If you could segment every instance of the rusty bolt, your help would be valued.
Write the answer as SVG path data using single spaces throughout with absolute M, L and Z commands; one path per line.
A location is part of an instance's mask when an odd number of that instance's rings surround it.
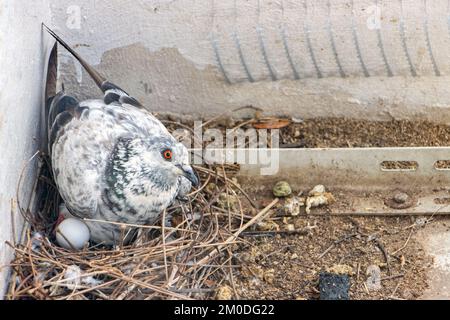
M 407 202 L 409 198 L 408 194 L 407 194 L 403 192 L 397 192 L 393 197 L 393 199 L 396 203 L 401 204 L 402 204 Z
M 405 209 L 410 207 L 416 204 L 416 199 L 410 196 L 406 193 L 402 191 L 398 190 L 385 199 L 385 205 L 394 209 Z

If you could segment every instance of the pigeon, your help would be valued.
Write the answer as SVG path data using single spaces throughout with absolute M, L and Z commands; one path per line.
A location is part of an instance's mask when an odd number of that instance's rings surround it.
M 48 99 L 48 147 L 54 179 L 65 205 L 72 216 L 84 220 L 90 231 L 92 242 L 108 245 L 113 245 L 130 239 L 123 239 L 123 231 L 119 224 L 144 225 L 152 225 L 158 222 L 161 212 L 169 206 L 178 198 L 184 198 L 191 188 L 199 185 L 199 177 L 190 164 L 187 148 L 173 137 L 164 125 L 123 89 L 107 80 L 83 59 L 51 29 L 43 25 L 52 36 L 79 61 L 103 93 L 103 99 L 78 100 L 64 92 L 64 88 L 54 96 Z

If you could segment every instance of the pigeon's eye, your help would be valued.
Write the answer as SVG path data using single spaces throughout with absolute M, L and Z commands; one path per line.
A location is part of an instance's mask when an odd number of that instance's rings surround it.
M 166 160 L 170 161 L 172 158 L 172 151 L 169 149 L 165 149 L 162 153 L 163 156 L 165 160 Z

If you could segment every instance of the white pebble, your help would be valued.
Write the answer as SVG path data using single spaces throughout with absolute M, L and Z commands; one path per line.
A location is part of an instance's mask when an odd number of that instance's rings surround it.
M 325 189 L 324 185 L 316 185 L 309 193 L 309 195 L 317 195 L 325 193 L 326 190 Z
M 381 281 L 381 271 L 378 265 L 369 265 L 366 270 L 366 274 L 368 277 L 366 281 L 367 288 L 371 291 L 376 291 L 381 289 L 382 288 Z

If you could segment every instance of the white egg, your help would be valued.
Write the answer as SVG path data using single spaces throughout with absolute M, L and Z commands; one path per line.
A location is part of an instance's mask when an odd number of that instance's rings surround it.
M 56 240 L 59 245 L 64 248 L 69 249 L 82 249 L 88 242 L 90 238 L 90 233 L 89 229 L 85 223 L 78 219 L 72 218 L 67 218 L 62 221 L 56 228 Z

